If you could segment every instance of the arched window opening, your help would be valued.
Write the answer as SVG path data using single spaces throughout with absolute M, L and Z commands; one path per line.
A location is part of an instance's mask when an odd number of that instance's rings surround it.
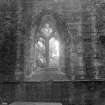
M 60 44 L 59 35 L 56 28 L 53 23 L 53 22 L 50 21 L 51 22 L 47 21 L 49 22 L 46 22 L 40 26 L 39 30 L 37 34 L 37 42 L 35 44 L 36 62 L 36 64 L 38 68 L 42 69 L 46 68 L 44 69 L 49 68 L 58 68 L 60 65 Z

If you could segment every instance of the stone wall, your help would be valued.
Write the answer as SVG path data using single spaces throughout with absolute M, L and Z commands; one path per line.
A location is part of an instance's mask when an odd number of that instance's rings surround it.
M 15 1 L 14 3 L 14 1 L 10 3 L 9 1 L 5 0 L 4 1 L 0 1 L 0 81 L 5 80 L 13 80 L 14 78 L 14 73 L 16 61 L 16 40 L 17 36 L 16 38 L 17 24 L 17 17 L 16 12 L 17 6 L 15 5 L 17 5 Z
M 36 0 L 29 0 L 31 1 L 25 0 L 21 1 L 21 0 L 16 1 L 14 0 L 10 1 L 4 0 L 5 1 L 1 2 L 0 11 L 1 14 L 0 19 L 1 24 L 0 25 L 0 32 L 1 36 L 0 45 L 0 51 L 1 49 L 0 56 L 1 60 L 0 61 L 1 72 L 0 74 L 2 78 L 4 75 L 7 81 L 9 78 L 13 79 L 15 73 L 16 78 L 14 79 L 20 80 L 24 78 L 24 75 L 30 74 L 32 72 L 33 68 L 33 48 L 32 48 L 34 41 L 34 36 L 32 36 L 32 28 L 37 24 L 38 24 L 36 21 L 39 15 L 46 13 L 46 11 L 51 11 L 51 14 L 58 14 L 54 17 L 60 17 L 57 19 L 61 19 L 62 23 L 62 26 L 65 28 L 64 33 L 65 31 L 64 36 L 66 45 L 67 45 L 65 49 L 67 53 L 66 54 L 66 70 L 67 76 L 71 79 L 99 79 L 104 78 L 104 29 L 103 31 L 104 23 L 104 3 L 101 2 L 103 1 L 97 0 L 93 1 L 89 0 L 70 0 L 62 1 L 64 0 L 58 1 L 46 0 L 42 1 Z

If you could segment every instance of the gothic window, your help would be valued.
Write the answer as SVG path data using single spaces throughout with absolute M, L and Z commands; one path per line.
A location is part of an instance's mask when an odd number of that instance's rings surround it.
M 49 22 L 44 23 L 39 29 L 39 32 L 37 34 L 37 42 L 35 43 L 35 47 L 36 53 L 35 51 L 36 55 L 36 63 L 37 67 L 44 68 L 55 68 L 59 67 L 59 63 L 60 51 L 60 44 L 59 37 L 58 33 L 56 29 L 53 25 L 53 23 Z

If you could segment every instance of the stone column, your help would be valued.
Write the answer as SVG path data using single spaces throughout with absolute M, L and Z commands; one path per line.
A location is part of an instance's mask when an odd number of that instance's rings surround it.
M 80 20 L 75 22 L 76 23 L 71 23 L 70 31 L 71 29 L 70 34 L 70 49 L 69 47 L 70 53 L 70 66 L 72 75 L 72 79 L 84 79 L 84 73 L 85 75 L 84 69 L 83 54 L 83 44 L 81 30 L 82 30 L 81 23 L 81 16 L 76 17 Z
M 80 79 L 85 79 L 84 75 L 85 75 L 84 63 L 83 54 L 84 51 L 83 46 L 82 33 L 81 34 L 82 30 L 82 27 L 81 18 L 80 16 L 80 20 L 78 24 L 78 37 L 79 41 L 77 45 L 77 49 L 78 59 L 79 73 L 80 74 L 78 74 Z
M 91 6 L 92 11 L 91 9 L 91 18 L 92 26 L 91 24 L 92 31 L 92 35 L 91 33 L 92 37 L 92 41 L 93 55 L 92 60 L 94 68 L 94 78 L 97 79 L 98 79 L 98 73 L 99 75 L 98 71 L 99 73 L 98 67 L 100 64 L 100 63 L 97 58 L 97 51 L 98 53 L 97 44 L 97 37 L 96 24 L 96 7 L 93 6 L 93 3 Z
M 93 43 L 92 39 L 93 41 L 92 36 L 92 26 L 91 11 L 91 2 L 87 1 L 88 2 L 84 2 L 82 5 L 82 36 L 83 40 L 84 54 L 84 63 L 85 67 L 84 65 L 85 68 L 84 68 L 86 72 L 86 78 L 89 79 L 93 79 L 94 77 L 94 72 L 93 68 L 94 70 L 92 58 L 93 54 L 93 50 L 92 41 Z M 82 4 L 82 1 L 81 2 Z
M 67 73 L 70 78 L 70 79 L 74 80 L 75 79 L 74 66 L 75 66 L 73 62 L 73 54 L 74 56 L 73 52 L 74 46 L 73 41 L 73 37 L 72 33 L 73 35 L 72 31 L 71 33 L 72 25 L 73 24 L 69 23 L 67 24 L 68 28 L 67 31 L 68 29 L 68 40 L 65 41 L 66 45 L 65 49 L 66 47 L 65 52 L 66 50 L 65 54 L 65 58 L 66 58 L 65 62 L 67 62 L 66 69 L 67 69 Z M 67 59 L 68 59 L 68 60 L 67 61 Z
M 22 79 L 20 78 L 24 75 L 21 74 L 23 74 L 22 67 L 24 65 L 20 63 L 22 63 L 21 60 L 22 62 L 22 57 L 24 57 L 20 54 L 22 54 L 22 48 L 23 36 L 22 31 L 23 27 L 22 14 L 23 16 L 22 9 L 23 11 L 22 4 L 21 0 L 18 0 L 17 3 L 17 28 L 16 37 L 17 35 L 16 39 L 17 37 L 16 42 L 17 48 L 16 46 L 17 52 L 16 65 L 16 71 L 15 72 L 16 80 Z

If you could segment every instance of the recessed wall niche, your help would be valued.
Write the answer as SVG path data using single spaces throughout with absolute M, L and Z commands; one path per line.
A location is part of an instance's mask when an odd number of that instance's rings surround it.
M 59 24 L 53 15 L 49 14 L 46 14 L 38 18 L 37 22 L 38 24 L 36 26 L 36 22 L 32 27 L 30 33 L 30 39 L 29 41 L 30 47 L 28 56 L 26 58 L 25 70 L 24 72 L 25 76 L 25 80 L 28 81 L 34 81 L 51 80 L 56 80 L 54 81 L 61 80 L 68 80 L 67 75 L 66 77 L 65 60 L 65 43 L 64 32 L 63 28 L 64 26 L 59 25 Z

